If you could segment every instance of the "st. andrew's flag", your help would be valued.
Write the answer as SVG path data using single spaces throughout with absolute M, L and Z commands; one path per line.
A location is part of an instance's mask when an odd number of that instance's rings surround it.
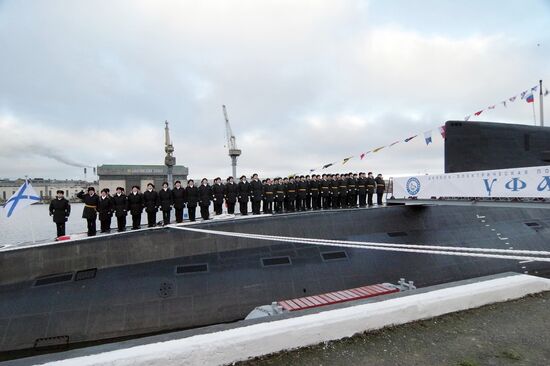
M 4 209 L 7 218 L 11 217 L 15 210 L 20 210 L 36 202 L 40 202 L 40 198 L 35 191 L 30 182 L 26 180 L 23 184 L 13 196 L 9 198 L 4 207 Z

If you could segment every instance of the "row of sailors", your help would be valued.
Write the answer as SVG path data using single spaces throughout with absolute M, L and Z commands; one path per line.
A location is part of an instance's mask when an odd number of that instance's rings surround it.
M 382 197 L 385 190 L 385 181 L 380 173 L 375 179 L 370 171 L 369 173 L 329 174 L 259 180 L 258 175 L 254 174 L 249 182 L 246 176 L 242 176 L 239 182 L 235 183 L 233 177 L 228 177 L 223 185 L 220 177 L 216 178 L 213 185 L 209 184 L 207 179 L 203 178 L 199 187 L 196 187 L 193 180 L 189 180 L 185 189 L 180 181 L 176 181 L 173 189 L 168 188 L 168 183 L 164 181 L 162 189 L 157 192 L 153 184 L 149 183 L 146 190 L 141 194 L 139 186 L 134 186 L 129 194 L 125 195 L 124 188 L 118 187 L 115 194 L 111 196 L 108 188 L 101 190 L 100 196 L 96 195 L 94 187 L 90 187 L 87 195 L 82 191 L 77 195 L 85 204 L 82 217 L 88 221 L 88 235 L 92 236 L 96 234 L 96 221 L 98 212 L 101 225 L 101 232 L 110 232 L 112 214 L 116 215 L 118 231 L 124 231 L 126 227 L 126 217 L 129 211 L 132 218 L 132 229 L 139 229 L 144 208 L 149 228 L 155 226 L 157 211 L 162 211 L 164 224 L 170 224 L 171 209 L 174 208 L 177 223 L 183 222 L 183 209 L 187 207 L 190 222 L 196 220 L 196 207 L 200 207 L 201 218 L 209 220 L 209 205 L 213 202 L 215 215 L 222 214 L 224 202 L 229 214 L 234 214 L 237 201 L 241 215 L 248 215 L 248 202 L 252 201 L 252 214 L 260 214 L 261 210 L 266 214 L 287 212 L 336 208 L 364 207 L 373 205 L 373 194 L 377 192 L 377 204 L 382 206 Z M 60 214 L 57 220 L 50 204 L 50 214 L 53 215 L 58 228 L 58 236 L 64 235 L 64 224 L 71 208 L 65 216 Z M 68 205 L 68 201 L 62 204 L 56 203 L 59 207 Z

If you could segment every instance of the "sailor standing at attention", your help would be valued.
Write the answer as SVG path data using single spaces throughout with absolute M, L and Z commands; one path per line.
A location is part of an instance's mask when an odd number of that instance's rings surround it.
M 192 179 L 188 181 L 185 194 L 187 204 L 189 219 L 192 222 L 194 222 L 196 218 L 196 211 L 197 205 L 199 201 L 199 192 L 198 187 L 194 186 L 194 182 Z
M 124 193 L 124 187 L 117 187 L 116 192 L 112 199 L 113 200 L 115 215 L 117 219 L 117 227 L 119 232 L 122 232 L 126 230 L 126 219 L 128 208 L 128 201 L 126 196 Z
M 98 207 L 99 218 L 100 222 L 101 233 L 110 233 L 110 228 L 113 210 L 113 203 L 110 196 L 108 194 L 108 189 L 101 189 Z
M 248 211 L 248 207 L 249 191 L 250 189 L 249 184 L 247 181 L 246 176 L 242 175 L 240 179 L 237 190 L 238 194 L 238 198 L 240 209 L 241 216 L 242 215 L 247 215 Z
M 172 191 L 173 203 L 175 211 L 176 223 L 183 223 L 183 212 L 185 205 L 185 189 L 181 185 L 181 181 L 177 180 Z
M 223 211 L 224 188 L 224 187 L 221 183 L 221 179 L 222 178 L 218 177 L 214 179 L 214 184 L 212 187 L 213 199 L 214 209 L 215 215 L 221 215 Z
M 173 204 L 173 197 L 172 190 L 170 190 L 167 182 L 164 182 L 162 186 L 163 188 L 158 192 L 160 205 L 163 215 L 163 225 L 168 225 L 170 222 L 170 214 L 171 208 Z
M 132 217 L 132 230 L 140 229 L 141 224 L 141 217 L 143 210 L 144 205 L 143 202 L 143 195 L 139 192 L 140 188 L 139 186 L 135 185 L 132 188 L 132 192 L 127 196 L 128 202 L 128 206 L 130 213 Z
M 263 193 L 263 186 L 258 177 L 256 173 L 252 175 L 252 180 L 250 183 L 250 195 L 252 203 L 252 211 L 254 215 L 260 215 L 260 209 Z
M 234 214 L 235 210 L 235 206 L 237 199 L 237 186 L 234 182 L 233 176 L 232 178 L 231 176 L 226 179 L 227 183 L 225 184 L 224 191 L 225 202 L 226 202 L 228 214 Z
M 64 197 L 64 190 L 57 190 L 57 197 L 50 202 L 49 208 L 49 212 L 50 216 L 53 216 L 53 220 L 56 224 L 57 230 L 57 238 L 65 235 L 65 224 L 70 214 L 71 209 L 69 201 Z
M 369 207 L 373 207 L 373 196 L 375 189 L 376 183 L 372 172 L 368 172 L 368 175 L 366 179 L 367 197 L 367 203 Z
M 201 181 L 201 185 L 199 188 L 199 194 L 200 208 L 201 216 L 203 220 L 209 220 L 209 209 L 210 203 L 212 199 L 212 189 L 208 182 L 207 178 L 203 178 Z
M 99 202 L 99 197 L 95 193 L 95 189 L 89 186 L 87 195 L 82 191 L 77 194 L 77 197 L 83 201 L 84 207 L 82 217 L 87 220 L 87 225 L 88 233 L 87 231 L 88 236 L 96 236 L 96 231 L 97 209 Z
M 158 193 L 154 190 L 154 186 L 151 182 L 147 186 L 147 190 L 143 194 L 144 207 L 147 213 L 148 227 L 154 227 L 156 224 L 156 214 L 158 210 L 159 204 L 159 200 Z
M 382 200 L 385 189 L 385 182 L 382 176 L 382 174 L 378 174 L 376 178 L 375 179 L 376 184 L 377 204 L 379 206 L 383 205 L 383 204 Z

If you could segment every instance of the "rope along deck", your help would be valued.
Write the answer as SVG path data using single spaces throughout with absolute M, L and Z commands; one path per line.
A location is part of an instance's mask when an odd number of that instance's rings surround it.
M 315 245 L 319 245 L 388 251 L 443 255 L 461 256 L 487 258 L 531 261 L 550 262 L 550 251 L 513 250 L 509 249 L 459 247 L 424 245 L 383 243 L 323 239 L 305 238 L 267 235 L 231 232 L 185 227 L 180 227 L 174 226 L 175 229 L 206 234 L 251 239 L 306 244 Z

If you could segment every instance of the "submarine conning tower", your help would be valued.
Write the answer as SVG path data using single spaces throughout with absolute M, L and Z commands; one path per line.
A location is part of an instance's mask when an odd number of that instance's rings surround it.
M 550 161 L 550 127 L 531 126 L 519 124 L 488 122 L 446 121 L 445 126 L 446 137 L 445 142 L 445 173 L 489 170 L 549 165 Z

